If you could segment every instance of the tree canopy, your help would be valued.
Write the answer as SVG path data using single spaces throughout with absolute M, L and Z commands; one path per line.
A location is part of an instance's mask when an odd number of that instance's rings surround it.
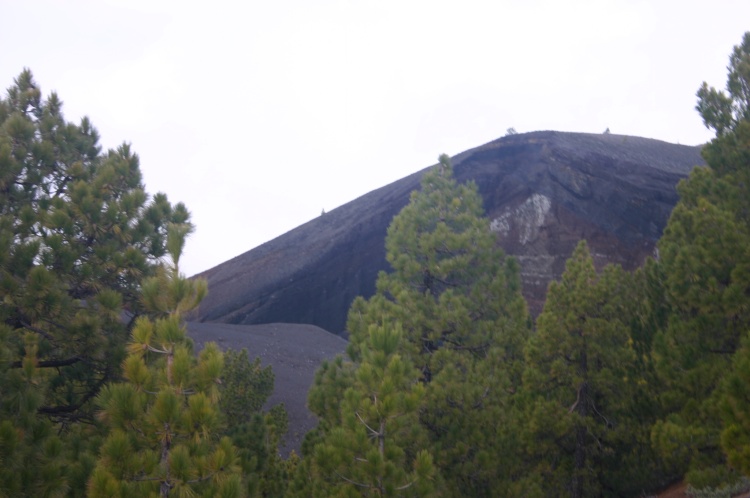
M 183 204 L 171 205 L 164 194 L 147 195 L 142 182 L 138 158 L 126 144 L 102 154 L 97 132 L 86 117 L 77 125 L 63 120 L 62 102 L 55 93 L 44 99 L 30 71 L 24 70 L 0 102 L 0 291 L 3 297 L 0 313 L 14 358 L 9 367 L 18 369 L 30 334 L 36 345 L 36 367 L 45 369 L 46 387 L 37 412 L 56 420 L 92 419 L 91 402 L 103 385 L 117 376 L 129 323 L 121 318 L 124 311 L 133 318 L 143 312 L 138 284 L 153 273 L 166 252 L 166 235 L 169 224 L 189 224 L 189 213 Z
M 728 68 L 727 94 L 704 84 L 698 92 L 698 110 L 706 125 L 716 131 L 716 136 L 702 151 L 708 167 L 697 168 L 678 187 L 680 200 L 674 209 L 658 247 L 660 272 L 666 319 L 661 329 L 656 332 L 653 354 L 660 380 L 665 387 L 662 397 L 667 414 L 654 428 L 653 436 L 662 452 L 688 473 L 689 479 L 698 487 L 711 486 L 733 479 L 728 473 L 720 443 L 721 417 L 719 409 L 722 390 L 718 388 L 732 367 L 733 359 L 750 327 L 750 315 L 747 297 L 750 293 L 750 190 L 750 118 L 748 114 L 750 75 L 750 33 L 745 33 L 742 44 L 734 47 Z
M 86 117 L 77 125 L 65 121 L 57 94 L 44 98 L 30 71 L 24 70 L 0 101 L 0 496 L 250 496 L 265 497 L 446 496 L 553 496 L 598 497 L 645 496 L 678 479 L 687 479 L 695 496 L 727 496 L 750 485 L 750 39 L 748 32 L 730 56 L 726 92 L 702 84 L 696 108 L 716 137 L 702 149 L 707 166 L 695 169 L 677 188 L 680 198 L 658 243 L 657 255 L 633 274 L 611 265 L 597 270 L 585 240 L 578 243 L 559 281 L 550 283 L 544 308 L 534 324 L 522 296 L 519 263 L 498 249 L 475 184 L 458 184 L 449 157 L 442 155 L 389 227 L 384 245 L 393 272 L 379 274 L 373 297 L 356 299 L 349 310 L 347 354 L 321 364 L 307 401 L 320 425 L 306 437 L 301 460 L 294 454 L 285 462 L 276 449 L 287 422 L 282 406 L 262 413 L 273 386 L 273 373 L 242 351 L 221 352 L 215 344 L 194 352 L 183 320 L 207 292 L 205 281 L 188 279 L 179 272 L 179 258 L 192 227 L 186 207 L 145 192 L 136 156 L 127 144 L 102 153 L 97 132 Z
M 0 333 L 5 360 L 0 367 L 0 413 L 8 442 L 0 448 L 0 457 L 16 474 L 9 477 L 13 496 L 35 496 L 80 490 L 95 461 L 88 451 L 96 451 L 95 399 L 105 384 L 119 378 L 127 338 L 136 318 L 146 311 L 141 300 L 141 282 L 156 273 L 167 253 L 167 232 L 171 225 L 191 226 L 189 213 L 183 204 L 172 205 L 164 194 L 148 195 L 143 186 L 138 157 L 127 144 L 102 153 L 98 133 L 87 117 L 76 124 L 64 120 L 62 100 L 53 92 L 45 99 L 30 70 L 23 70 L 0 101 Z M 29 478 L 18 479 L 20 469 L 25 469 Z M 70 465 L 60 464 L 69 457 Z
M 310 394 L 310 404 L 322 418 L 320 436 L 325 442 L 327 434 L 347 423 L 345 415 L 325 400 L 337 400 L 357 386 L 357 379 L 365 365 L 373 328 L 402 331 L 398 349 L 399 357 L 416 367 L 418 373 L 412 382 L 420 382 L 425 393 L 419 397 L 418 420 L 427 439 L 413 438 L 399 443 L 411 455 L 424 450 L 431 454 L 449 492 L 481 496 L 495 494 L 498 471 L 491 463 L 505 440 L 499 431 L 496 438 L 488 439 L 485 431 L 495 431 L 506 419 L 510 395 L 520 383 L 524 346 L 530 323 L 520 288 L 519 267 L 513 258 L 506 258 L 497 245 L 483 212 L 482 201 L 474 184 L 460 185 L 454 178 L 450 159 L 443 154 L 438 164 L 423 176 L 421 190 L 413 192 L 409 204 L 392 220 L 386 239 L 387 259 L 395 271 L 378 275 L 376 294 L 368 300 L 357 298 L 350 309 L 348 327 L 350 333 L 349 362 L 340 358 L 324 365 Z

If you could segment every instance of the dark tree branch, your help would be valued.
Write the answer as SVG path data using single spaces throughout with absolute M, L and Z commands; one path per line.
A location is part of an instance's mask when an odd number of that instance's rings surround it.
M 83 358 L 77 356 L 61 360 L 49 360 L 39 361 L 36 366 L 39 368 L 53 368 L 69 366 L 77 363 L 83 361 Z M 22 368 L 23 362 L 20 360 L 11 363 L 10 366 L 12 368 Z
M 54 339 L 45 331 L 31 325 L 25 321 L 21 320 L 20 322 L 23 327 L 42 336 L 43 337 L 52 342 L 54 342 Z

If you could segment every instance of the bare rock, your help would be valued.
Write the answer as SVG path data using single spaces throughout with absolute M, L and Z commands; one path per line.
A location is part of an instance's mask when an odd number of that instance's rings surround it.
M 684 146 L 643 138 L 609 134 L 600 135 L 547 131 L 507 136 L 453 157 L 456 178 L 462 182 L 474 180 L 484 200 L 485 210 L 501 247 L 520 261 L 525 294 L 534 315 L 540 311 L 549 281 L 560 277 L 567 259 L 580 238 L 587 240 L 598 267 L 611 262 L 632 270 L 653 253 L 655 245 L 678 198 L 674 187 L 694 166 L 703 164 L 699 147 Z M 283 235 L 200 274 L 208 280 L 210 292 L 197 314 L 197 320 L 242 324 L 255 324 L 279 322 L 312 324 L 338 334 L 344 334 L 347 310 L 355 296 L 372 296 L 378 271 L 390 269 L 385 259 L 384 238 L 392 218 L 408 203 L 410 191 L 418 189 L 423 170 L 362 196 Z

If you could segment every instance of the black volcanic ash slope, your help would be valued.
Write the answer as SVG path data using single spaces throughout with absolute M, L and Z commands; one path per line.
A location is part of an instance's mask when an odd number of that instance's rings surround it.
M 288 416 L 289 430 L 282 438 L 281 451 L 285 457 L 293 450 L 300 454 L 303 437 L 317 425 L 317 419 L 306 407 L 307 394 L 313 382 L 315 372 L 322 362 L 344 352 L 347 342 L 340 337 L 310 325 L 285 324 L 243 325 L 233 325 L 217 323 L 200 323 L 188 322 L 187 327 L 189 336 L 194 340 L 196 352 L 202 350 L 206 342 L 214 341 L 223 349 L 231 348 L 235 350 L 247 349 L 251 360 L 257 357 L 261 359 L 262 367 L 271 366 L 275 377 L 274 389 L 264 409 L 283 403 Z
M 650 139 L 608 134 L 599 135 L 545 131 L 504 137 L 454 157 L 454 170 L 458 181 L 475 180 L 485 203 L 485 209 L 501 246 L 521 262 L 525 294 L 534 313 L 539 312 L 549 280 L 559 277 L 577 241 L 586 238 L 598 264 L 616 262 L 631 270 L 651 254 L 677 198 L 675 186 L 694 166 L 703 164 L 699 147 L 676 145 Z M 392 218 L 408 203 L 410 192 L 418 188 L 424 170 L 369 193 L 256 248 L 204 272 L 210 291 L 199 310 L 198 320 L 242 324 L 256 324 L 280 322 L 312 324 L 337 334 L 344 331 L 347 310 L 356 295 L 371 296 L 378 271 L 390 269 L 385 261 L 384 238 Z

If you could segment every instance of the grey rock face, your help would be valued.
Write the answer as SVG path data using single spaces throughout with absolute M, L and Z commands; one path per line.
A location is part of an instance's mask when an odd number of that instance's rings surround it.
M 597 135 L 547 131 L 507 136 L 453 157 L 455 176 L 460 182 L 475 181 L 483 197 L 490 228 L 498 234 L 498 243 L 509 254 L 516 256 L 521 264 L 525 295 L 534 314 L 540 312 L 548 283 L 561 275 L 565 262 L 580 239 L 586 239 L 599 267 L 611 261 L 631 270 L 641 264 L 653 251 L 677 198 L 675 186 L 694 166 L 703 164 L 699 147 L 676 145 L 650 139 L 609 134 Z M 197 320 L 247 324 L 283 322 L 312 324 L 335 333 L 344 333 L 347 309 L 358 294 L 368 297 L 374 293 L 377 272 L 390 270 L 385 259 L 384 238 L 392 218 L 408 203 L 410 191 L 418 189 L 423 170 L 354 200 L 279 237 L 201 274 L 209 283 L 209 295 L 201 305 Z

